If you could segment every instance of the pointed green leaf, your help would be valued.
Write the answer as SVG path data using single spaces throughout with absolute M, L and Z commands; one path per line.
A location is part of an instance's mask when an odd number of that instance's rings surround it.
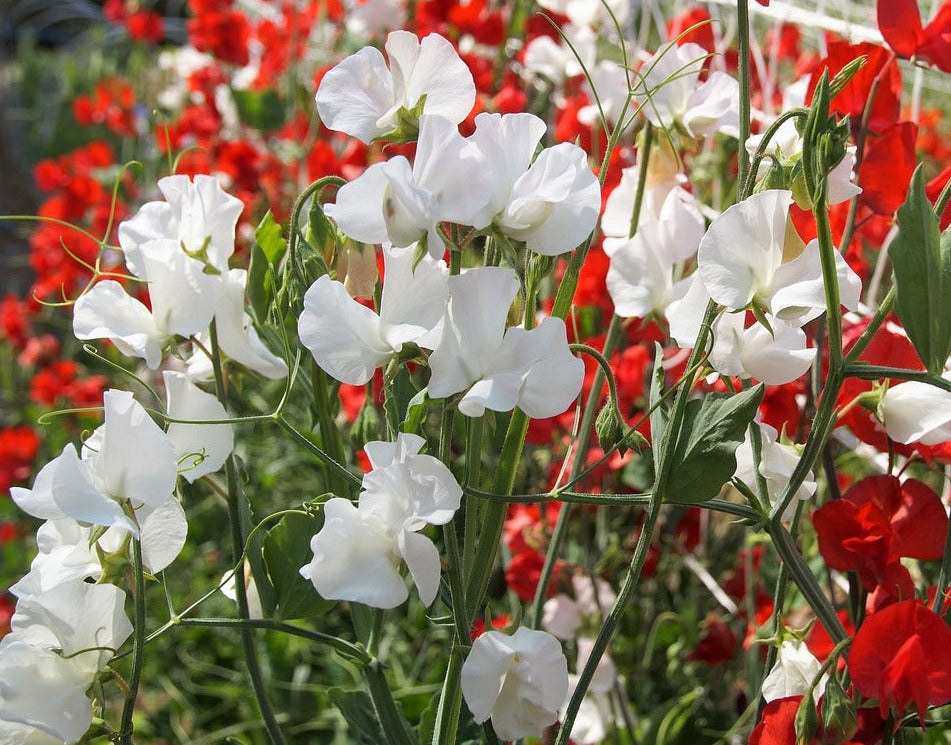
M 274 587 L 276 598 L 274 617 L 284 620 L 316 617 L 334 606 L 335 602 L 322 599 L 317 593 L 311 583 L 300 575 L 299 570 L 313 558 L 309 542 L 322 526 L 322 517 L 291 513 L 281 518 L 277 525 L 268 532 L 264 540 L 263 555 L 268 575 Z
M 252 248 L 248 277 L 248 298 L 256 318 L 260 322 L 266 318 L 268 309 L 275 296 L 278 265 L 286 249 L 286 242 L 282 235 L 280 226 L 274 219 L 270 211 L 268 211 L 255 230 L 255 242 Z
M 735 452 L 744 439 L 747 428 L 755 416 L 765 387 L 761 384 L 736 394 L 707 394 L 704 398 L 691 400 L 687 404 L 684 420 L 673 455 L 673 465 L 671 469 L 668 490 L 664 497 L 667 502 L 693 503 L 707 501 L 716 497 L 722 487 L 734 474 L 737 466 Z
M 894 267 L 896 287 L 896 311 L 916 351 L 930 373 L 940 375 L 951 350 L 951 230 L 940 233 L 938 220 L 926 196 L 923 172 L 920 164 L 912 177 L 907 198 L 897 215 L 898 235 L 888 249 Z

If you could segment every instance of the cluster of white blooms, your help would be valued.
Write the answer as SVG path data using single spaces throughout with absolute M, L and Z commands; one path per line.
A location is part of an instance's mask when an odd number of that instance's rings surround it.
M 220 469 L 233 449 L 233 434 L 226 411 L 217 398 L 195 384 L 207 376 L 211 362 L 202 354 L 193 356 L 186 373 L 165 369 L 162 374 L 166 396 L 167 429 L 160 427 L 129 391 L 107 390 L 103 396 L 104 422 L 77 448 L 72 442 L 38 472 L 31 489 L 13 487 L 10 496 L 23 511 L 44 521 L 37 533 L 38 553 L 28 574 L 11 589 L 18 599 L 11 632 L 0 644 L 0 738 L 5 742 L 68 743 L 77 741 L 90 726 L 93 705 L 86 692 L 133 629 L 124 612 L 125 591 L 103 581 L 103 561 L 110 555 L 130 555 L 133 540 L 139 543 L 144 570 L 154 575 L 169 566 L 185 545 L 187 520 L 175 490 L 179 475 L 191 482 Z M 148 369 L 157 369 L 180 337 L 206 338 L 211 320 L 217 321 L 220 346 L 234 359 L 271 378 L 286 374 L 286 364 L 263 347 L 244 310 L 245 271 L 228 269 L 242 203 L 226 194 L 214 178 L 174 176 L 159 181 L 166 201 L 148 203 L 118 230 L 129 273 L 147 283 L 150 308 L 131 296 L 111 278 L 97 283 L 74 305 L 74 334 L 81 339 L 109 338 L 121 352 L 143 359 Z
M 469 73 L 450 44 L 434 33 L 420 41 L 407 32 L 392 32 L 385 42 L 389 65 L 378 50 L 367 48 L 343 61 L 325 75 L 315 99 L 324 125 L 364 141 L 418 138 L 413 161 L 400 155 L 370 166 L 361 176 L 343 186 L 325 212 L 350 239 L 383 247 L 384 279 L 377 313 L 351 297 L 344 283 L 322 276 L 308 289 L 298 324 L 299 338 L 327 374 L 342 382 L 363 385 L 410 344 L 428 352 L 429 398 L 462 395 L 455 404 L 462 415 L 479 417 L 488 409 L 507 412 L 517 407 L 533 418 L 561 414 L 580 393 L 585 368 L 569 351 L 564 320 L 547 316 L 533 329 L 507 325 L 508 313 L 522 286 L 515 270 L 506 266 L 475 266 L 451 277 L 445 263 L 445 223 L 460 224 L 547 257 L 569 252 L 593 233 L 600 209 L 600 187 L 581 148 L 566 143 L 538 150 L 547 125 L 533 114 L 478 114 L 473 135 L 463 138 L 457 127 L 473 107 L 475 90 Z M 365 447 L 373 468 L 365 477 L 358 503 L 335 497 L 325 504 L 323 529 L 312 539 L 313 560 L 300 570 L 322 596 L 387 608 L 403 603 L 408 591 L 398 571 L 404 562 L 426 605 L 434 601 L 440 574 L 438 549 L 420 530 L 450 521 L 463 493 L 449 471 L 437 459 L 420 454 L 424 439 L 400 432 L 395 443 L 372 442 Z M 511 637 L 493 631 L 478 638 L 464 666 L 462 681 L 465 698 L 478 723 L 491 718 L 495 731 L 506 740 L 535 734 L 556 721 L 568 688 L 567 666 L 559 642 L 549 634 L 521 628 Z

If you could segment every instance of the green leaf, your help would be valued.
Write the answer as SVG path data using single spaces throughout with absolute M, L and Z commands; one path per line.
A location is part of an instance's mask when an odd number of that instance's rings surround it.
M 736 394 L 707 394 L 704 398 L 691 400 L 687 404 L 684 419 L 673 454 L 673 465 L 671 469 L 668 490 L 664 497 L 667 502 L 693 503 L 707 501 L 716 497 L 722 487 L 734 474 L 737 466 L 735 452 L 744 439 L 746 430 L 753 419 L 763 395 L 764 385 L 760 385 Z
M 369 694 L 362 690 L 348 691 L 338 688 L 333 688 L 328 691 L 331 701 L 336 707 L 350 726 L 352 739 L 365 745 L 376 745 L 389 742 L 378 719 Z
M 938 220 L 926 195 L 922 168 L 920 164 L 912 177 L 907 198 L 897 215 L 898 235 L 889 247 L 889 255 L 894 267 L 896 290 L 896 311 L 921 360 L 931 374 L 940 375 L 951 350 L 951 229 L 940 232 Z
M 425 419 L 428 388 L 423 388 L 414 395 L 407 403 L 405 416 L 400 425 L 400 432 L 420 434 Z
M 300 575 L 299 570 L 312 559 L 310 540 L 322 527 L 322 517 L 292 513 L 284 516 L 267 534 L 264 540 L 263 555 L 268 574 L 276 594 L 275 618 L 285 620 L 309 618 L 321 615 L 335 605 L 335 601 L 324 600 L 316 592 L 312 584 Z
M 232 88 L 231 90 L 241 121 L 265 134 L 278 129 L 286 123 L 286 113 L 289 109 L 275 90 L 271 89 L 257 90 L 241 90 Z
M 256 318 L 259 322 L 265 319 L 269 307 L 275 296 L 278 265 L 286 250 L 286 242 L 281 231 L 281 227 L 274 219 L 270 211 L 268 211 L 255 230 L 255 242 L 252 248 L 248 277 L 248 297 Z

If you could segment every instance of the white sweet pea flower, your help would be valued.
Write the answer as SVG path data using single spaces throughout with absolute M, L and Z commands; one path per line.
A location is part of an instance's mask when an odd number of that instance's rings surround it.
M 686 183 L 686 178 L 681 171 L 681 165 L 667 140 L 663 139 L 659 144 L 655 143 L 652 147 L 648 165 L 639 217 L 640 224 L 660 219 L 663 208 L 671 192 Z M 600 227 L 605 236 L 619 238 L 629 237 L 639 178 L 640 163 L 622 170 L 621 180 L 607 197 Z M 684 190 L 679 189 L 680 199 L 693 204 L 696 200 Z
M 357 0 L 347 3 L 347 10 L 345 18 L 345 24 L 348 32 L 359 38 L 376 37 L 384 32 L 402 28 L 406 22 L 406 11 L 401 0 Z
M 677 187 L 668 196 L 657 220 L 642 223 L 632 238 L 606 238 L 603 245 L 610 262 L 606 283 L 617 313 L 621 317 L 645 317 L 655 312 L 661 314 L 673 297 L 674 269 L 677 264 L 691 257 L 696 251 L 704 232 L 704 221 L 688 194 Z
M 599 126 L 602 118 L 610 125 L 624 123 L 628 127 L 633 123 L 636 103 L 632 95 L 629 99 L 629 92 L 634 82 L 630 73 L 622 64 L 608 60 L 602 60 L 589 70 L 590 81 L 586 76 L 583 86 L 591 103 L 578 111 L 577 117 L 580 122 L 592 127 Z
M 787 222 L 792 196 L 789 190 L 768 190 L 756 194 L 730 207 L 711 223 L 698 248 L 698 273 L 709 296 L 728 309 L 737 310 L 755 303 L 781 319 L 801 326 L 825 312 L 825 299 L 818 241 L 811 242 L 789 260 L 784 261 L 784 249 L 788 243 L 803 245 L 796 234 L 787 239 Z M 842 304 L 853 311 L 858 305 L 861 281 L 836 251 L 836 266 Z
M 156 369 L 161 361 L 164 348 L 174 336 L 187 337 L 205 330 L 214 315 L 215 305 L 222 291 L 221 276 L 206 273 L 204 263 L 188 256 L 174 240 L 160 237 L 137 245 L 133 272 L 138 278 L 147 282 L 151 310 L 127 294 L 120 284 L 113 280 L 105 280 L 96 284 L 74 304 L 73 333 L 80 340 L 108 338 L 126 355 L 143 358 L 150 369 Z
M 615 721 L 609 694 L 598 692 L 589 687 L 582 700 L 571 729 L 570 735 L 571 741 L 577 745 L 597 745 L 603 742 L 608 735 L 609 729 Z M 568 702 L 573 695 L 580 679 L 578 676 L 569 674 L 569 684 L 565 702 L 561 709 L 561 715 L 564 716 Z
M 488 631 L 475 640 L 462 669 L 461 682 L 464 699 L 478 724 L 490 719 L 497 735 L 503 740 L 513 740 L 523 737 L 539 735 L 544 729 L 557 721 L 559 708 L 564 700 L 568 686 L 567 661 L 557 640 L 548 633 L 520 627 L 511 636 L 495 631 Z
M 144 506 L 156 508 L 171 498 L 177 476 L 177 458 L 173 444 L 128 391 L 110 390 L 104 393 L 105 418 L 99 450 L 80 460 L 74 445 L 67 445 L 60 456 L 49 463 L 38 473 L 32 489 L 11 488 L 11 497 L 25 512 L 41 519 L 56 520 L 69 517 L 86 524 L 118 527 L 138 537 L 140 528 L 125 514 L 122 505 L 128 501 L 134 509 Z
M 713 344 L 708 357 L 710 364 L 723 375 L 745 378 L 752 377 L 768 385 L 782 385 L 798 378 L 810 368 L 816 355 L 816 348 L 808 348 L 805 333 L 798 327 L 775 317 L 767 316 L 772 332 L 757 322 L 744 329 L 745 313 L 724 313 L 719 314 L 713 325 Z
M 508 310 L 518 291 L 518 281 L 512 270 L 500 267 L 483 267 L 449 278 L 450 297 L 441 338 L 429 360 L 432 373 L 428 389 L 430 397 L 441 398 L 469 389 L 457 406 L 465 416 L 481 416 L 486 408 L 506 412 L 517 406 L 532 418 L 542 418 L 562 413 L 580 392 L 584 371 L 583 363 L 569 352 L 565 326 L 563 320 L 550 317 L 530 331 L 517 327 L 505 329 Z
M 821 664 L 802 641 L 784 641 L 780 647 L 776 664 L 764 680 L 761 687 L 762 696 L 768 703 L 777 699 L 807 694 L 821 668 Z M 813 691 L 814 699 L 818 704 L 829 676 L 825 673 Z
M 706 137 L 719 132 L 735 137 L 738 133 L 739 112 L 738 107 L 739 95 L 737 81 L 725 73 L 712 71 L 703 83 L 698 84 L 699 75 L 709 54 L 701 47 L 693 43 L 677 44 L 673 42 L 660 48 L 641 68 L 643 79 L 635 86 L 646 116 L 656 127 L 667 128 L 679 123 L 691 137 Z
M 800 459 L 800 454 L 794 445 L 781 442 L 777 430 L 769 425 L 761 422 L 755 422 L 760 431 L 761 451 L 759 473 L 765 480 L 769 499 L 773 504 L 779 499 Z M 743 482 L 755 493 L 757 480 L 749 429 L 742 444 L 736 450 L 737 468 L 733 477 Z M 810 470 L 795 494 L 796 500 L 809 500 L 815 493 L 817 485 Z M 784 519 L 791 519 L 796 509 L 796 502 L 790 505 L 788 513 L 783 515 Z
M 541 254 L 555 256 L 570 250 L 587 237 L 594 228 L 600 206 L 600 190 L 597 180 L 587 165 L 586 154 L 578 147 L 565 143 L 542 151 L 532 164 L 535 150 L 546 129 L 544 122 L 531 114 L 483 114 L 476 116 L 476 131 L 468 140 L 479 147 L 489 168 L 488 203 L 472 222 L 477 228 L 492 223 L 504 234 L 527 243 L 529 249 Z
M 288 370 L 286 362 L 270 351 L 260 338 L 244 305 L 245 287 L 247 280 L 247 271 L 242 269 L 231 269 L 222 277 L 222 291 L 218 299 L 214 313 L 220 350 L 234 361 L 269 379 L 279 379 L 287 376 Z M 200 348 L 187 361 L 189 377 L 196 380 L 210 380 L 213 375 L 211 361 Z M 210 337 L 207 332 L 195 335 L 206 349 L 210 349 Z
M 50 649 L 39 647 L 22 640 L 15 634 L 9 634 L 0 641 L 0 741 L 17 745 L 60 745 L 77 742 L 88 730 L 92 721 L 92 702 L 85 694 L 93 680 L 93 675 L 73 659 L 66 659 Z
M 368 46 L 343 60 L 325 75 L 316 94 L 316 104 L 321 120 L 328 128 L 351 135 L 367 144 L 376 139 L 397 134 L 404 123 L 413 126 L 422 114 L 438 115 L 456 125 L 468 115 L 475 101 L 475 86 L 471 73 L 450 42 L 438 34 L 430 34 L 420 42 L 414 33 L 406 31 L 392 31 L 387 37 L 385 48 L 390 64 L 389 68 L 380 50 Z
M 884 394 L 879 407 L 885 431 L 891 439 L 904 444 L 917 442 L 927 446 L 938 445 L 951 439 L 951 393 L 925 383 L 914 381 L 908 381 L 890 386 Z M 951 373 L 945 373 L 944 378 L 951 379 Z
M 560 29 L 564 38 L 559 43 L 547 36 L 539 36 L 531 40 L 525 50 L 524 59 L 524 73 L 526 77 L 541 76 L 557 86 L 567 79 L 583 74 L 584 67 L 590 69 L 595 63 L 596 56 L 597 36 L 591 27 L 569 23 Z
M 359 602 L 377 608 L 393 608 L 408 598 L 407 586 L 397 570 L 404 560 L 426 606 L 434 601 L 438 588 L 440 569 L 438 550 L 431 540 L 419 532 L 428 524 L 440 525 L 448 522 L 460 505 L 462 490 L 446 466 L 431 456 L 418 454 L 426 441 L 416 435 L 400 433 L 395 443 L 368 443 L 367 452 L 375 468 L 365 476 L 357 507 L 343 498 L 332 498 L 324 505 L 324 525 L 311 541 L 312 561 L 300 569 L 301 576 L 309 579 L 321 597 Z
M 236 225 L 243 209 L 243 202 L 223 191 L 216 177 L 196 174 L 193 181 L 186 175 L 164 177 L 158 181 L 158 187 L 167 200 L 145 203 L 132 218 L 121 223 L 119 227 L 119 241 L 129 270 L 138 277 L 151 280 L 141 261 L 141 247 L 152 240 L 169 239 L 193 258 L 206 263 L 220 274 L 227 271 L 229 259 L 234 251 Z
M 419 139 L 413 165 L 402 155 L 384 162 L 373 164 L 356 179 L 340 188 L 335 203 L 325 205 L 324 210 L 343 232 L 356 241 L 374 244 L 389 242 L 401 249 L 423 241 L 433 259 L 442 259 L 445 245 L 438 229 L 439 223 L 446 221 L 482 228 L 489 224 L 481 218 L 488 198 L 487 191 L 490 167 L 476 144 L 463 139 L 452 120 L 433 114 L 425 114 L 420 119 Z
M 219 471 L 233 448 L 234 440 L 231 424 L 192 424 L 172 422 L 165 433 L 175 447 L 183 477 L 191 483 L 205 475 Z M 168 416 L 173 419 L 210 421 L 229 419 L 228 414 L 216 397 L 198 388 L 184 374 L 166 370 L 163 374 L 166 391 Z
M 443 261 L 424 255 L 414 269 L 414 251 L 384 246 L 385 271 L 379 315 L 350 297 L 344 285 L 323 275 L 309 288 L 304 297 L 304 308 L 298 323 L 299 336 L 302 344 L 308 348 L 321 369 L 336 380 L 353 385 L 363 385 L 371 379 L 375 370 L 401 351 L 404 344 L 415 343 L 428 348 L 434 346 L 449 294 L 447 281 L 448 269 Z
M 31 564 L 30 571 L 9 589 L 16 596 L 43 593 L 63 583 L 75 579 L 98 579 L 102 571 L 95 543 L 91 541 L 92 528 L 84 527 L 70 518 L 45 521 L 37 530 L 36 541 L 38 552 Z
M 605 3 L 598 0 L 542 0 L 539 4 L 542 8 L 568 17 L 572 23 L 593 28 L 601 27 L 613 31 L 615 20 L 623 26 L 628 17 L 631 8 L 640 3 L 632 3 L 627 0 L 609 0 Z
M 543 607 L 542 625 L 548 631 L 561 640 L 570 640 L 575 638 L 578 631 L 585 622 L 600 623 L 601 618 L 609 612 L 617 598 L 610 585 L 599 577 L 593 577 L 582 574 L 577 574 L 572 577 L 573 599 L 562 592 L 548 599 Z
M 57 649 L 93 676 L 103 668 L 132 633 L 133 627 L 124 610 L 125 592 L 113 584 L 90 584 L 81 579 L 75 579 L 38 594 L 20 594 L 18 598 L 16 609 L 11 619 L 11 629 L 18 639 L 46 649 Z
M 513 184 L 510 202 L 495 223 L 505 235 L 525 242 L 528 249 L 542 255 L 555 256 L 568 252 L 587 238 L 595 227 L 600 209 L 600 184 L 588 166 L 587 156 L 582 149 L 570 143 L 562 143 L 541 152 L 527 172 Z

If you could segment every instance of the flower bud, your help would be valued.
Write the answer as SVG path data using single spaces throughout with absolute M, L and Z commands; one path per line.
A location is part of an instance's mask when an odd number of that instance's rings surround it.
M 847 696 L 836 676 L 832 675 L 827 683 L 821 707 L 822 719 L 822 727 L 819 740 L 822 745 L 841 745 L 851 739 L 858 727 L 857 712 L 855 702 Z

